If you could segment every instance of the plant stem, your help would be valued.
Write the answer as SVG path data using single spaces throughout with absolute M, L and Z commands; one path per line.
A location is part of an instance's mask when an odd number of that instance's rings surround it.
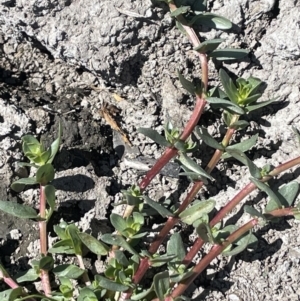
M 10 276 L 4 267 L 0 264 L 0 280 L 3 280 L 10 288 L 14 289 L 19 287 L 19 286 Z
M 209 265 L 211 261 L 215 258 L 226 248 L 240 237 L 250 230 L 256 225 L 258 224 L 258 219 L 253 219 L 247 223 L 231 234 L 222 244 L 218 244 L 214 245 L 210 251 L 193 269 L 193 274 L 189 278 L 185 279 L 175 288 L 171 294 L 172 298 L 183 295 L 185 291 L 191 284 L 198 275 Z
M 210 224 L 211 227 L 215 226 L 220 221 L 247 196 L 257 188 L 254 183 L 250 182 L 229 202 L 223 207 L 211 221 Z M 291 168 L 296 166 L 296 165 L 300 164 L 300 156 L 280 165 L 272 170 L 267 176 L 263 177 L 260 181 L 265 182 L 269 181 L 270 179 Z M 199 236 L 192 247 L 185 257 L 183 261 L 184 265 L 189 265 L 192 261 L 195 256 L 204 244 L 204 242 Z
M 47 249 L 48 245 L 47 238 L 47 231 L 46 210 L 46 197 L 44 189 L 44 186 L 40 185 L 40 218 L 45 220 L 39 221 L 40 237 L 40 251 L 42 256 L 47 256 Z M 49 275 L 47 270 L 41 269 L 41 278 L 44 292 L 47 297 L 51 297 L 52 296 L 50 283 L 49 279 Z
M 219 246 L 218 244 L 214 245 L 208 254 L 194 267 L 192 276 L 188 278 L 183 280 L 173 291 L 170 296 L 166 297 L 164 301 L 172 299 L 166 299 L 170 297 L 174 298 L 183 295 L 184 292 L 199 274 L 209 265 L 212 260 L 218 256 L 221 252 L 247 232 L 256 226 L 259 222 L 257 218 L 254 218 L 234 232 L 221 244 Z M 263 215 L 269 220 L 277 217 L 290 216 L 294 215 L 293 207 L 287 207 L 289 208 L 276 209 Z
M 83 280 L 86 286 L 92 285 L 91 284 L 91 282 L 87 273 L 84 265 L 82 256 L 81 255 L 77 255 L 77 258 L 79 265 L 80 268 L 85 271 L 82 276 L 82 280 Z
M 177 155 L 178 151 L 176 148 L 167 148 L 166 150 L 160 158 L 156 163 L 147 173 L 140 183 L 139 186 L 142 191 L 146 188 L 153 179 L 159 172 L 171 159 Z M 196 95 L 196 103 L 195 108 L 190 119 L 182 133 L 180 137 L 180 140 L 185 141 L 191 134 L 197 124 L 198 123 L 202 113 L 206 104 L 206 101 L 198 95 Z
M 160 245 L 168 234 L 171 229 L 175 226 L 179 219 L 178 217 L 181 212 L 183 212 L 195 197 L 203 185 L 203 181 L 195 181 L 190 191 L 178 209 L 174 217 L 169 217 L 167 221 L 162 229 L 158 235 L 151 244 L 148 250 L 151 255 L 156 253 Z M 148 259 L 144 260 L 144 262 L 142 258 L 142 262 L 133 278 L 133 281 L 136 285 L 140 281 L 150 265 Z M 213 156 L 206 167 L 206 172 L 210 173 L 216 165 L 222 156 L 223 152 L 219 150 L 216 150 Z M 228 129 L 221 144 L 225 147 L 229 144 L 231 138 L 235 131 L 235 129 L 229 128 Z M 233 122 L 236 122 L 239 118 L 239 116 L 235 114 Z M 183 262 L 185 265 L 186 259 Z
M 4 267 L 0 264 L 0 279 L 4 281 L 11 289 L 15 289 L 19 287 L 19 285 L 13 280 Z M 27 295 L 22 288 L 22 296 L 27 299 L 26 300 L 30 301 L 34 301 L 36 300 L 28 296 Z

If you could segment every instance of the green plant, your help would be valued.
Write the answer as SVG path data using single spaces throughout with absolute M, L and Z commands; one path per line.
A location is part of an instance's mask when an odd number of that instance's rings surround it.
M 238 131 L 247 127 L 248 123 L 243 116 L 272 103 L 274 99 L 260 102 L 262 82 L 255 77 L 232 79 L 222 67 L 218 73 L 224 90 L 219 87 L 209 87 L 208 76 L 208 60 L 227 60 L 240 59 L 249 52 L 242 49 L 217 49 L 223 40 L 217 39 L 200 42 L 192 27 L 194 25 L 206 26 L 228 31 L 232 25 L 230 21 L 222 17 L 206 12 L 206 1 L 180 0 L 175 1 L 165 0 L 168 5 L 179 29 L 190 39 L 199 58 L 202 72 L 200 85 L 188 80 L 178 73 L 179 79 L 183 87 L 196 98 L 195 107 L 190 119 L 182 132 L 169 122 L 165 125 L 165 137 L 151 129 L 142 128 L 138 130 L 165 148 L 161 157 L 140 182 L 122 193 L 126 207 L 123 216 L 112 213 L 109 220 L 116 231 L 111 234 L 105 234 L 101 237 L 102 243 L 86 233 L 82 233 L 74 224 L 61 223 L 53 228 L 60 240 L 48 250 L 46 225 L 53 212 L 55 203 L 55 189 L 50 183 L 54 177 L 54 169 L 51 164 L 58 149 L 61 133 L 59 128 L 59 136 L 47 151 L 32 135 L 23 137 L 23 152 L 30 162 L 28 166 L 37 168 L 36 177 L 19 180 L 11 185 L 13 189 L 20 191 L 27 185 L 40 184 L 40 213 L 27 206 L 8 202 L 0 201 L 0 209 L 17 217 L 35 219 L 40 224 L 41 250 L 41 258 L 32 262 L 32 269 L 14 281 L 0 265 L 0 277 L 12 288 L 0 294 L 2 300 L 76 300 L 80 301 L 103 300 L 189 300 L 183 294 L 193 281 L 218 255 L 231 256 L 239 253 L 248 248 L 253 250 L 257 241 L 253 232 L 257 228 L 277 221 L 279 217 L 292 216 L 300 220 L 300 205 L 293 205 L 299 189 L 299 184 L 295 181 L 289 182 L 275 191 L 267 182 L 280 174 L 300 164 L 300 156 L 274 168 L 268 165 L 261 167 L 257 166 L 244 154 L 256 144 L 259 135 L 230 146 L 231 137 Z M 216 201 L 212 199 L 204 200 L 195 199 L 202 186 L 214 180 L 210 174 L 220 159 L 236 159 L 249 168 L 250 182 L 216 214 L 212 216 Z M 148 197 L 145 190 L 152 180 L 165 165 L 175 157 L 183 169 L 181 176 L 186 176 L 193 183 L 182 203 L 158 202 Z M 268 202 L 263 213 L 250 206 L 244 206 L 244 212 L 252 217 L 242 226 L 224 224 L 223 218 L 257 188 L 268 195 Z M 207 103 L 214 110 L 221 110 L 224 124 L 228 128 L 224 137 L 220 143 L 208 133 L 207 129 L 197 125 Z M 81 259 L 87 248 L 97 255 L 110 257 L 104 275 L 95 275 L 91 281 Z M 143 239 L 147 234 L 144 229 L 146 216 L 153 215 L 153 211 L 168 219 L 160 232 L 148 247 Z M 199 236 L 187 253 L 179 233 L 175 233 L 169 237 L 170 232 L 178 221 L 193 226 Z M 202 168 L 191 155 L 199 145 L 190 138 L 193 132 L 199 140 L 216 150 L 206 168 Z M 44 293 L 28 294 L 17 284 L 23 281 L 34 281 L 41 277 Z M 78 265 L 55 265 L 53 253 L 74 254 L 78 260 Z M 211 244 L 211 250 L 193 267 L 192 262 L 204 243 Z M 148 286 L 141 283 L 147 270 L 159 268 Z M 58 290 L 52 289 L 49 280 L 49 273 L 56 275 L 60 285 Z M 158 254 L 158 248 L 168 238 L 165 254 Z M 71 279 L 82 279 L 84 286 L 75 286 Z M 295 130 L 299 140 L 299 130 Z M 46 201 L 49 207 L 46 211 Z

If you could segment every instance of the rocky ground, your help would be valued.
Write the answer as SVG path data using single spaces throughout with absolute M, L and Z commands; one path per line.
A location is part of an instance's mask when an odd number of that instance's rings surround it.
M 137 171 L 125 164 L 124 155 L 141 155 L 156 159 L 163 150 L 137 132 L 138 127 L 150 127 L 161 131 L 165 122 L 170 119 L 180 128 L 187 121 L 193 109 L 194 99 L 181 88 L 176 69 L 191 78 L 199 75 L 200 66 L 189 42 L 177 29 L 165 5 L 148 0 L 124 1 L 97 1 L 75 0 L 37 1 L 7 0 L 0 3 L 0 178 L 0 200 L 22 200 L 27 204 L 38 206 L 37 190 L 29 189 L 18 195 L 9 190 L 11 182 L 27 172 L 17 167 L 16 162 L 22 160 L 20 138 L 25 134 L 34 134 L 48 144 L 56 138 L 59 119 L 63 127 L 63 138 L 61 150 L 54 163 L 57 172 L 54 184 L 57 189 L 58 208 L 54 223 L 62 219 L 79 223 L 83 230 L 89 229 L 96 237 L 111 230 L 108 221 L 112 203 L 121 200 L 121 190 L 135 183 L 140 177 Z M 230 19 L 237 25 L 231 32 L 211 31 L 203 33 L 204 38 L 225 38 L 224 46 L 248 48 L 252 51 L 244 62 L 223 65 L 228 70 L 240 76 L 254 75 L 267 83 L 263 99 L 278 97 L 278 102 L 248 117 L 251 125 L 247 130 L 236 135 L 237 142 L 259 132 L 259 142 L 249 155 L 258 166 L 268 163 L 277 165 L 300 154 L 291 126 L 300 127 L 300 45 L 299 24 L 300 4 L 297 0 L 275 1 L 221 0 L 208 2 L 210 10 Z M 290 219 L 258 231 L 258 249 L 254 252 L 245 252 L 233 258 L 220 258 L 212 262 L 204 276 L 196 280 L 190 294 L 196 300 L 300 300 L 299 282 L 300 240 L 298 235 L 300 224 Z M 0 237 L 0 254 L 2 263 L 13 273 L 26 268 L 27 264 L 38 252 L 38 230 L 36 224 L 0 213 L 1 218 Z M 214 171 L 215 183 L 208 186 L 201 196 L 214 197 L 220 208 L 248 182 L 248 170 L 235 162 L 224 162 Z M 159 175 L 147 191 L 155 200 L 164 197 L 179 198 L 181 190 L 188 185 L 186 181 Z M 118 122 L 127 134 L 132 146 L 125 143 L 120 135 L 112 130 L 100 113 L 106 104 L 118 106 L 119 110 Z M 218 140 L 223 132 L 219 114 L 207 109 L 201 121 Z M 296 169 L 281 177 L 278 185 L 300 178 L 300 171 Z M 210 84 L 218 84 L 217 71 L 221 66 L 210 63 Z M 263 205 L 264 195 L 252 194 L 247 203 L 259 202 L 258 207 Z M 213 152 L 204 146 L 201 160 L 205 163 Z M 91 262 L 96 271 L 101 262 Z

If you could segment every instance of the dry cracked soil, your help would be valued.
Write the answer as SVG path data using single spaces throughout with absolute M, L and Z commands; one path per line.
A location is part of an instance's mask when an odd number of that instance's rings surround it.
M 61 219 L 78 224 L 83 231 L 88 231 L 97 237 L 112 231 L 108 216 L 112 210 L 120 213 L 120 208 L 114 209 L 112 203 L 121 201 L 121 191 L 138 181 L 141 173 L 125 163 L 124 157 L 141 155 L 151 159 L 157 159 L 164 150 L 136 131 L 140 127 L 148 127 L 162 131 L 164 123 L 170 118 L 176 126 L 182 127 L 188 119 L 193 109 L 194 99 L 180 85 L 176 70 L 192 78 L 200 74 L 199 63 L 187 38 L 182 36 L 165 5 L 147 0 L 53 0 L 46 1 L 3 0 L 0 6 L 0 199 L 23 202 L 38 208 L 38 194 L 36 190 L 31 188 L 17 195 L 9 188 L 12 181 L 31 172 L 16 165 L 23 160 L 21 149 L 21 136 L 31 133 L 46 143 L 55 139 L 60 119 L 63 129 L 62 147 L 54 162 L 56 177 L 53 183 L 57 190 L 57 209 L 50 225 L 50 242 L 53 235 L 51 227 Z M 267 83 L 262 99 L 277 97 L 278 101 L 254 114 L 248 116 L 249 127 L 235 136 L 234 140 L 246 139 L 257 132 L 259 136 L 257 144 L 247 155 L 259 166 L 269 163 L 275 166 L 300 154 L 291 126 L 300 127 L 300 2 L 296 0 L 217 0 L 208 2 L 209 10 L 230 19 L 235 25 L 231 31 L 205 30 L 203 38 L 225 38 L 222 46 L 247 48 L 251 51 L 243 62 L 209 64 L 210 85 L 219 84 L 217 73 L 221 67 L 238 76 L 255 76 Z M 188 293 L 193 300 L 300 300 L 299 278 L 300 248 L 300 224 L 292 219 L 285 219 L 278 224 L 267 226 L 257 231 L 258 245 L 255 252 L 246 251 L 232 258 L 220 257 L 214 260 L 203 274 L 195 280 Z M 29 220 L 22 220 L 0 213 L 0 260 L 12 275 L 28 268 L 28 262 L 38 254 L 38 226 Z M 234 161 L 220 163 L 213 173 L 215 180 L 198 197 L 211 197 L 217 200 L 217 208 L 221 207 L 248 182 L 249 175 L 247 169 Z M 178 201 L 182 192 L 188 185 L 187 180 L 158 175 L 146 192 L 155 199 L 168 198 Z M 106 104 L 118 107 L 117 120 L 133 145 L 129 147 L 101 116 L 101 111 Z M 218 140 L 224 132 L 219 114 L 207 108 L 200 122 Z M 300 169 L 294 169 L 277 179 L 277 186 L 292 180 L 300 182 Z M 262 209 L 266 196 L 256 193 L 247 198 L 247 203 Z M 96 273 L 104 267 L 100 259 L 87 258 L 87 265 Z M 198 159 L 204 166 L 213 151 L 203 145 Z M 186 246 L 190 246 L 196 235 L 189 229 L 177 227 L 184 234 Z M 230 218 L 232 222 L 244 221 L 239 207 Z M 154 219 L 150 237 L 155 234 L 164 219 Z M 56 259 L 64 262 L 65 258 L 61 256 Z M 7 287 L 0 285 L 1 291 Z

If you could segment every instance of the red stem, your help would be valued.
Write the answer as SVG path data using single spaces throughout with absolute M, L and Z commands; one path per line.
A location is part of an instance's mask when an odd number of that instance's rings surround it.
M 253 219 L 247 223 L 231 234 L 222 244 L 218 245 L 218 244 L 214 245 L 208 254 L 194 267 L 192 276 L 184 280 L 175 288 L 171 294 L 172 298 L 183 295 L 185 291 L 191 284 L 200 273 L 209 265 L 211 261 L 215 258 L 225 249 L 231 244 L 259 223 L 257 219 Z M 170 300 L 169 298 L 164 300 Z
M 164 153 L 156 163 L 147 173 L 140 183 L 139 186 L 142 192 L 147 187 L 152 180 L 159 172 L 171 159 L 177 155 L 178 151 L 177 149 L 173 148 L 167 148 Z M 206 101 L 202 98 L 200 96 L 196 95 L 196 103 L 195 108 L 191 117 L 182 134 L 181 135 L 180 140 L 185 141 L 191 134 L 197 124 L 198 123 L 202 113 L 206 104 Z
M 226 241 L 219 245 L 214 245 L 208 254 L 194 267 L 192 276 L 184 280 L 175 288 L 171 294 L 171 296 L 167 296 L 164 301 L 171 300 L 170 297 L 174 298 L 182 295 L 189 286 L 202 271 L 209 265 L 211 261 L 215 258 L 227 247 L 238 239 L 247 232 L 253 228 L 260 222 L 256 218 L 251 220 L 247 223 L 231 234 L 226 240 Z M 268 214 L 264 214 L 266 218 L 270 220 L 277 217 L 289 216 L 294 215 L 293 207 L 289 207 L 287 208 L 277 209 L 267 213 Z
M 210 226 L 213 227 L 225 217 L 234 208 L 247 196 L 257 188 L 252 182 L 244 187 L 231 201 L 224 206 L 210 222 Z M 280 165 L 271 171 L 268 176 L 263 177 L 261 180 L 263 182 L 268 182 L 271 178 L 276 176 L 285 171 L 299 164 L 300 164 L 300 156 Z M 204 244 L 204 241 L 200 237 L 195 240 L 193 247 L 190 250 L 186 255 L 183 261 L 184 265 L 189 265 L 192 261 L 195 256 Z

